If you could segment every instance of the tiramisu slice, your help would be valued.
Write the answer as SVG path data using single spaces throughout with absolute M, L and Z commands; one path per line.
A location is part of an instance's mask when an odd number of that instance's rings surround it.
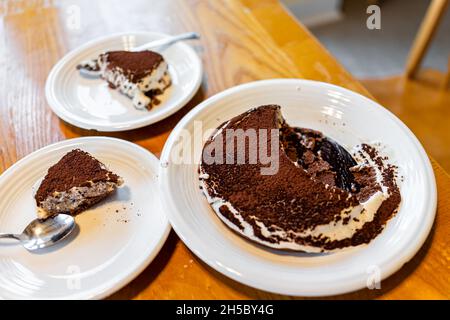
M 38 209 L 38 218 L 45 219 L 51 216 L 62 213 L 75 215 L 85 210 L 104 199 L 114 192 L 123 182 L 122 178 L 106 169 L 105 165 L 86 152 L 79 149 L 75 149 L 68 153 L 49 169 L 47 174 L 41 183 L 35 195 L 35 198 Z
M 110 87 L 118 90 L 132 99 L 133 105 L 138 109 L 149 109 L 158 102 L 155 96 L 163 93 L 165 89 L 171 85 L 171 81 L 168 70 L 168 66 L 163 57 L 159 53 L 147 50 L 147 51 L 132 52 L 128 51 L 112 51 L 100 54 L 98 58 L 94 60 L 83 62 L 77 66 L 77 69 L 82 69 L 84 73 L 87 73 L 93 76 L 100 76 L 109 83 Z
M 335 251 L 345 247 L 368 243 L 382 231 L 387 221 L 395 214 L 401 199 L 399 189 L 396 184 L 395 167 L 388 165 L 373 147 L 365 144 L 357 147 L 354 157 L 337 143 L 317 131 L 289 126 L 283 118 L 278 105 L 267 105 L 250 110 L 222 124 L 205 144 L 199 171 L 200 186 L 208 201 L 220 219 L 230 228 L 248 239 L 272 248 L 309 252 Z M 269 174 L 262 174 L 262 169 L 270 165 L 263 157 L 276 153 L 277 157 L 270 160 L 277 161 L 276 170 Z M 238 163 L 239 155 L 244 162 Z

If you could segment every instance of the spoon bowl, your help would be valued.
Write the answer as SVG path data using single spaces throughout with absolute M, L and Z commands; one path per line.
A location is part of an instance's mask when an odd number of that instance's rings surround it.
M 72 216 L 64 214 L 60 214 L 44 220 L 38 219 L 33 220 L 24 230 L 21 234 L 0 234 L 0 238 L 11 238 L 19 240 L 25 249 L 33 251 L 45 248 L 53 245 L 68 236 L 75 228 L 75 220 Z

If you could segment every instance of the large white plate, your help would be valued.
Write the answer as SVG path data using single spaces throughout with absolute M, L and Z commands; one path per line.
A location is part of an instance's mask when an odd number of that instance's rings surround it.
M 124 140 L 100 137 L 89 137 L 69 140 L 48 146 L 29 155 L 18 162 L 0 176 L 0 232 L 21 232 L 30 221 L 36 218 L 36 208 L 34 200 L 34 191 L 50 166 L 55 163 L 68 151 L 77 148 L 87 151 L 104 163 L 113 171 L 124 178 L 126 184 L 116 192 L 114 196 L 76 217 L 76 221 L 79 227 L 75 233 L 61 243 L 36 253 L 30 253 L 15 242 L 3 240 L 0 245 L 0 298 L 9 299 L 85 299 L 102 298 L 121 288 L 141 272 L 157 254 L 168 236 L 170 226 L 160 206 L 158 185 L 157 181 L 158 159 L 145 149 Z
M 436 185 L 431 165 L 421 145 L 408 128 L 393 115 L 375 102 L 343 88 L 320 82 L 292 79 L 280 79 L 249 83 L 229 89 L 210 98 L 196 107 L 182 119 L 170 136 L 162 153 L 161 186 L 164 206 L 174 230 L 192 251 L 213 268 L 235 280 L 260 289 L 283 294 L 307 296 L 333 295 L 364 288 L 367 283 L 388 277 L 414 256 L 428 235 L 434 219 L 436 208 Z M 402 202 L 399 212 L 388 224 L 384 231 L 368 245 L 351 248 L 334 254 L 313 254 L 291 253 L 269 250 L 253 244 L 228 229 L 215 214 L 205 199 L 198 186 L 197 164 L 178 164 L 177 156 L 186 152 L 199 161 L 202 147 L 198 136 L 188 149 L 188 137 L 208 128 L 215 128 L 224 121 L 249 109 L 264 104 L 280 104 L 282 112 L 289 124 L 321 130 L 326 134 L 349 148 L 362 142 L 380 141 L 385 147 L 383 151 L 400 169 L 400 175 L 404 177 L 401 187 Z
M 46 84 L 46 97 L 50 106 L 57 115 L 65 121 L 81 128 L 102 131 L 122 131 L 142 127 L 159 121 L 171 115 L 185 105 L 196 93 L 201 83 L 202 75 L 202 67 L 200 59 L 194 50 L 187 44 L 179 42 L 160 52 L 168 63 L 172 84 L 159 98 L 162 102 L 150 110 L 138 110 L 134 108 L 130 99 L 116 90 L 110 89 L 105 81 L 99 78 L 88 78 L 80 74 L 76 67 L 81 61 L 97 57 L 102 52 L 114 50 L 128 50 L 153 40 L 168 36 L 163 34 L 151 32 L 133 32 L 113 35 L 91 41 L 65 55 L 53 68 L 48 77 Z

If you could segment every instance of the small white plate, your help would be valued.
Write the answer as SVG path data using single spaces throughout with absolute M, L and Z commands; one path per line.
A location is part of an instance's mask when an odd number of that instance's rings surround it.
M 434 219 L 437 201 L 435 179 L 428 157 L 419 142 L 407 127 L 391 113 L 373 101 L 346 89 L 325 83 L 294 79 L 278 79 L 250 83 L 235 87 L 220 93 L 208 99 L 189 112 L 172 131 L 161 156 L 161 189 L 162 201 L 174 230 L 192 251 L 213 268 L 235 280 L 260 289 L 282 294 L 305 296 L 319 296 L 339 294 L 363 288 L 369 283 L 386 278 L 397 270 L 417 252 L 428 235 Z M 317 129 L 349 148 L 362 142 L 381 142 L 385 147 L 382 152 L 388 155 L 391 162 L 397 164 L 404 179 L 400 186 L 402 201 L 399 211 L 379 236 L 368 245 L 350 248 L 338 253 L 326 254 L 313 254 L 282 252 L 263 248 L 247 241 L 226 227 L 210 207 L 198 186 L 198 164 L 188 164 L 188 158 L 182 157 L 186 164 L 177 164 L 179 155 L 190 155 L 196 162 L 200 159 L 202 146 L 201 130 L 213 129 L 223 122 L 251 108 L 265 104 L 280 104 L 283 115 L 290 125 Z M 192 144 L 188 145 L 190 136 L 194 138 Z
M 46 98 L 53 111 L 62 119 L 78 127 L 100 131 L 123 131 L 143 127 L 164 119 L 182 108 L 196 93 L 201 83 L 202 77 L 202 66 L 201 61 L 195 51 L 187 43 L 179 42 L 160 52 L 169 65 L 169 72 L 172 79 L 172 85 L 158 98 L 162 102 L 149 111 L 135 109 L 130 99 L 116 90 L 110 89 L 105 81 L 99 78 L 91 78 L 81 75 L 76 67 L 81 61 L 95 58 L 102 52 L 114 50 L 129 50 L 134 47 L 168 36 L 164 34 L 149 32 L 133 32 L 113 35 L 91 41 L 68 53 L 54 66 L 49 75 L 46 84 Z
M 3 240 L 0 245 L 0 298 L 7 299 L 96 299 L 106 297 L 132 280 L 150 263 L 159 251 L 166 239 L 170 230 L 170 226 L 160 206 L 157 173 L 159 162 L 155 156 L 143 148 L 123 140 L 101 137 L 88 137 L 63 141 L 43 148 L 23 158 L 0 176 L 0 232 L 20 233 L 27 224 L 36 217 L 36 206 L 34 200 L 34 192 L 50 166 L 58 161 L 65 153 L 77 148 L 87 151 L 104 163 L 113 171 L 124 178 L 125 184 L 110 198 L 81 214 L 75 218 L 79 228 L 61 243 L 34 253 L 29 252 L 16 242 Z

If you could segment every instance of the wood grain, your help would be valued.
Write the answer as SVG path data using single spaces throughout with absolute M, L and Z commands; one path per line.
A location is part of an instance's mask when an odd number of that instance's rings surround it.
M 297 22 L 277 1 L 237 0 L 218 1 L 182 0 L 158 1 L 128 0 L 125 7 L 122 1 L 77 1 L 75 9 L 80 11 L 80 26 L 70 24 L 68 13 L 73 12 L 73 1 L 36 1 L 4 1 L 0 7 L 0 170 L 4 170 L 29 153 L 50 143 L 68 138 L 99 134 L 76 128 L 60 120 L 50 111 L 44 96 L 45 79 L 51 67 L 65 52 L 97 36 L 128 30 L 150 30 L 171 33 L 186 31 L 198 31 L 203 37 L 194 47 L 202 58 L 206 70 L 202 87 L 192 101 L 180 111 L 167 119 L 149 127 L 124 133 L 107 134 L 132 141 L 159 155 L 170 130 L 192 107 L 213 94 L 240 83 L 266 78 L 306 78 L 330 82 L 370 96 L 367 90 L 339 65 L 308 31 Z M 110 299 L 181 299 L 202 298 L 207 299 L 270 298 L 289 299 L 293 297 L 275 295 L 245 286 L 231 280 L 216 272 L 197 259 L 172 232 L 160 253 L 147 269 L 126 287 L 113 295 Z M 450 298 L 449 263 L 450 254 L 448 250 L 450 177 L 433 161 L 439 189 L 439 204 L 438 215 L 433 231 L 424 246 L 414 259 L 393 276 L 382 282 L 382 290 L 363 290 L 337 298 L 381 298 L 385 299 L 434 298 Z
M 450 172 L 450 132 L 449 128 L 450 118 L 450 90 L 442 87 L 446 75 L 436 70 L 428 69 L 421 69 L 417 73 L 414 79 L 410 79 L 403 75 L 394 76 L 376 79 L 362 79 L 361 81 L 380 103 L 391 111 L 403 121 L 415 134 L 430 155 L 448 172 Z

